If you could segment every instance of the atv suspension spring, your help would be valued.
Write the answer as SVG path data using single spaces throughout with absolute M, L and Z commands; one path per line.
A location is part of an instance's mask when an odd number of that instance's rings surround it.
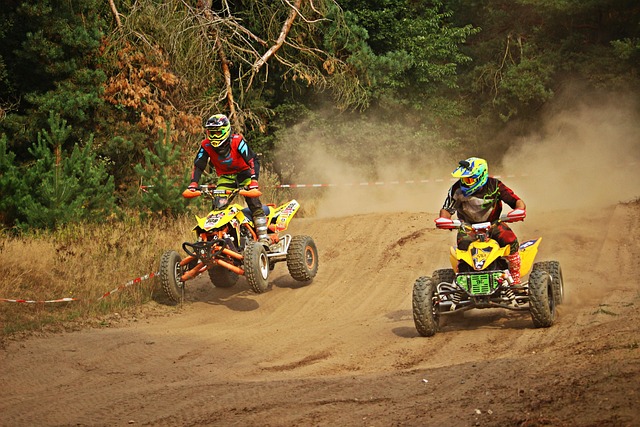
M 457 305 L 460 303 L 462 295 L 460 292 L 453 292 L 450 296 L 450 297 L 452 304 Z
M 505 300 L 512 301 L 515 299 L 515 295 L 513 291 L 510 287 L 506 287 L 502 292 L 503 298 Z

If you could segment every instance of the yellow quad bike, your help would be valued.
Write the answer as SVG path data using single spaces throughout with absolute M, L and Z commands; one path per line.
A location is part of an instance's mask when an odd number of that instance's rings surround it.
M 237 196 L 258 197 L 262 194 L 258 189 L 217 189 L 212 185 L 201 185 L 197 191 L 186 190 L 182 193 L 185 198 L 206 197 L 213 201 L 213 210 L 203 218 L 196 215 L 197 224 L 193 229 L 196 241 L 181 244 L 187 255 L 184 259 L 174 250 L 167 251 L 162 255 L 160 265 L 160 281 L 165 294 L 172 302 L 179 302 L 183 295 L 185 283 L 206 271 L 213 285 L 222 288 L 232 287 L 237 281 L 239 276 L 244 276 L 254 292 L 259 293 L 267 292 L 269 285 L 268 278 L 276 263 L 286 261 L 289 273 L 293 279 L 303 282 L 311 281 L 315 277 L 318 267 L 318 252 L 314 241 L 311 236 L 283 234 L 300 206 L 296 200 L 288 201 L 280 206 L 270 205 L 263 206 L 267 219 L 269 245 L 258 240 L 249 208 L 233 203 Z
M 513 222 L 504 214 L 498 221 L 473 224 L 468 224 L 455 219 L 446 229 L 459 228 L 464 230 L 474 239 L 467 250 L 461 250 L 454 247 L 450 247 L 450 260 L 452 268 L 435 270 L 431 277 L 425 276 L 420 277 L 413 283 L 412 304 L 414 323 L 419 334 L 426 337 L 432 336 L 439 330 L 439 316 L 472 309 L 501 308 L 519 311 L 529 311 L 535 327 L 550 327 L 554 322 L 556 315 L 556 305 L 562 303 L 564 298 L 564 287 L 561 267 L 558 261 L 534 262 L 542 238 L 524 241 L 519 248 L 521 259 L 521 285 L 514 286 L 508 267 L 508 262 L 504 257 L 509 255 L 509 246 L 502 247 L 494 240 L 489 238 L 493 228 L 501 222 Z

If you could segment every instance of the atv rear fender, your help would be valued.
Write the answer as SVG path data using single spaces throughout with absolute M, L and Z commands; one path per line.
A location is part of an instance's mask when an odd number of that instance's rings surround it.
M 278 232 L 286 230 L 291 220 L 300 207 L 300 204 L 294 199 L 270 211 L 272 212 L 269 216 L 269 227 L 273 232 Z

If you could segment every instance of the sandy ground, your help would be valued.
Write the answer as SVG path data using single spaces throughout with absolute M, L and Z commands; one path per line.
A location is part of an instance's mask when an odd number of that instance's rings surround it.
M 289 277 L 285 264 L 278 264 L 271 276 L 272 289 L 260 296 L 252 293 L 243 277 L 232 289 L 215 289 L 204 276 L 188 284 L 184 305 L 170 308 L 150 303 L 145 315 L 103 328 L 12 341 L 1 351 L 0 426 L 108 426 L 131 425 L 178 426 L 445 426 L 640 426 L 640 293 L 636 272 L 640 255 L 640 204 L 636 202 L 597 208 L 564 209 L 542 212 L 531 209 L 526 221 L 513 226 L 521 239 L 544 236 L 537 260 L 558 260 L 562 264 L 568 301 L 559 308 L 558 322 L 548 329 L 534 329 L 529 314 L 495 309 L 471 311 L 448 319 L 433 338 L 420 337 L 415 330 L 411 309 L 411 291 L 416 278 L 446 266 L 454 234 L 433 228 L 434 213 L 409 212 L 343 215 L 293 220 L 290 233 L 313 235 L 320 252 L 320 271 L 312 284 L 300 284 Z

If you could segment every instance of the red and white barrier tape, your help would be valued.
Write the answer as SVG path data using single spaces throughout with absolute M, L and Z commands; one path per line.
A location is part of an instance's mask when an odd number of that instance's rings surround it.
M 0 298 L 0 302 L 5 302 L 22 303 L 33 304 L 56 303 L 61 302 L 78 301 L 81 299 L 75 298 L 63 298 L 52 300 L 48 300 L 38 301 L 34 300 L 14 299 L 10 299 Z
M 19 303 L 36 304 L 55 303 L 75 301 L 80 301 L 83 299 L 70 297 L 68 298 L 63 298 L 51 300 L 40 300 L 42 301 L 34 300 L 16 299 L 12 299 L 0 298 L 0 302 L 8 302 Z M 149 279 L 159 275 L 159 271 L 155 273 L 151 273 L 144 276 L 139 277 L 128 282 L 104 294 L 95 301 L 98 301 L 107 297 L 118 291 L 119 291 L 125 288 Z
M 156 276 L 159 275 L 159 271 L 155 273 L 150 273 L 146 275 L 132 280 L 104 294 L 99 298 L 97 299 L 99 300 L 103 299 L 112 294 L 123 289 L 132 285 L 135 284 L 142 282 L 143 280 L 147 280 Z
M 373 186 L 396 185 L 416 184 L 433 183 L 438 183 L 445 182 L 445 179 L 422 179 L 420 180 L 388 181 L 361 182 L 355 183 L 327 183 L 305 184 L 280 184 L 266 187 L 281 188 L 309 188 L 332 187 L 360 187 Z M 528 177 L 528 175 L 507 175 L 503 176 L 497 175 L 491 175 L 495 178 L 501 179 L 503 178 Z M 139 189 L 143 192 L 148 192 L 148 189 L 153 188 L 153 185 L 141 185 Z M 457 178 L 452 178 L 447 181 L 456 182 Z
M 280 188 L 296 188 L 319 187 L 333 187 L 344 186 L 348 187 L 361 186 L 374 186 L 389 185 L 412 184 L 434 182 L 440 182 L 445 181 L 441 179 L 439 180 L 417 180 L 395 181 L 384 182 L 382 181 L 371 182 L 349 183 L 342 183 L 338 184 L 334 183 L 322 184 L 284 184 L 276 185 L 273 187 Z
M 353 187 L 393 185 L 418 184 L 429 183 L 438 183 L 445 182 L 445 179 L 423 179 L 419 180 L 391 181 L 360 182 L 358 183 L 338 183 L 310 184 L 285 184 L 275 185 L 276 188 L 301 188 L 334 187 L 344 186 L 347 187 Z M 502 179 L 503 177 L 499 175 L 495 175 L 494 178 Z M 513 178 L 517 175 L 506 175 L 507 178 Z M 456 177 L 448 180 L 452 182 L 457 181 Z M 528 175 L 519 175 L 525 177 Z

